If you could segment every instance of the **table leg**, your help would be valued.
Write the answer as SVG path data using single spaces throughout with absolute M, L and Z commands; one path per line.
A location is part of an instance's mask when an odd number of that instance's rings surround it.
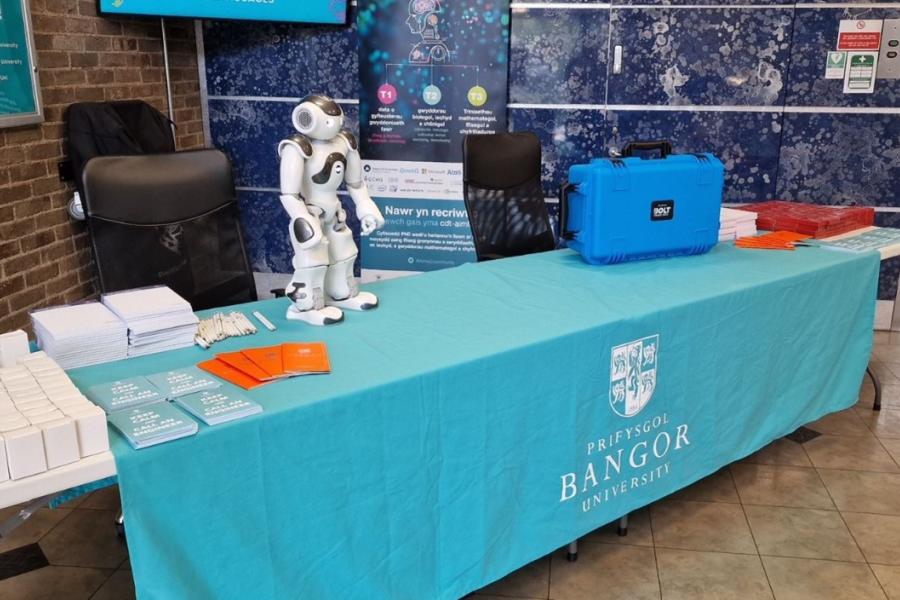
M 626 537 L 628 532 L 628 527 L 629 513 L 620 518 L 617 532 L 620 537 Z
M 575 540 L 568 545 L 567 552 L 567 559 L 569 562 L 573 562 L 577 561 L 578 545 L 578 540 Z
M 0 522 L 0 540 L 10 535 L 14 530 L 20 526 L 40 508 L 47 505 L 56 494 L 55 493 L 39 498 L 33 500 L 4 521 Z
M 875 394 L 873 406 L 873 411 L 881 411 L 881 385 L 879 380 L 875 373 L 871 369 L 870 367 L 867 367 L 866 371 L 873 383 Z
M 118 536 L 123 538 L 125 537 L 124 520 L 124 516 L 122 511 L 120 510 L 117 515 L 114 522 L 115 523 L 116 531 Z

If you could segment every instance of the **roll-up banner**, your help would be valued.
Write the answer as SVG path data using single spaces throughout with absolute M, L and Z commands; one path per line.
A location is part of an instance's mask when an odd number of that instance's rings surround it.
M 367 186 L 386 219 L 385 227 L 362 241 L 362 277 L 365 282 L 444 268 L 476 260 L 463 198 L 462 173 L 462 142 L 465 135 L 507 131 L 506 115 L 509 35 L 509 0 L 359 0 L 358 18 L 360 63 L 360 140 Z
M 40 123 L 43 119 L 40 90 L 36 68 L 28 0 L 0 0 L 0 127 L 9 127 Z

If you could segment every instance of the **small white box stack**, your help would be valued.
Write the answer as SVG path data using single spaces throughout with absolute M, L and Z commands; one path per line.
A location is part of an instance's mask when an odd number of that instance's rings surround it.
M 756 235 L 757 231 L 756 223 L 757 213 L 753 212 L 722 207 L 720 215 L 720 222 L 719 241 L 730 241 L 738 238 Z
M 166 286 L 158 286 L 104 294 L 100 301 L 126 324 L 128 329 L 128 357 L 139 356 L 174 349 L 193 346 L 198 327 L 199 320 L 194 313 L 190 303 Z
M 0 482 L 10 479 L 20 479 L 44 472 L 108 450 L 109 444 L 105 413 L 83 396 L 60 367 L 43 352 L 19 356 L 16 366 L 0 368 Z

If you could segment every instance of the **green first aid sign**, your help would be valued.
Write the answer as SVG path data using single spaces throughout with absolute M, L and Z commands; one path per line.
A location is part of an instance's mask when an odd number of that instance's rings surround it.
M 34 66 L 34 56 L 31 37 L 29 12 L 26 0 L 0 0 L 0 126 L 14 126 L 40 122 L 42 118 L 36 72 Z
M 871 93 L 874 91 L 877 57 L 877 52 L 848 52 L 848 53 L 848 63 L 845 74 L 844 83 L 844 93 Z

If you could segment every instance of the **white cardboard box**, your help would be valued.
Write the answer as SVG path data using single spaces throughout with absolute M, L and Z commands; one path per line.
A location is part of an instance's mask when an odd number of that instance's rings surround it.
M 56 420 L 42 423 L 38 426 L 42 433 L 45 453 L 48 470 L 79 460 L 80 456 L 75 421 L 65 416 Z
M 30 350 L 26 333 L 22 330 L 18 330 L 8 333 L 0 334 L 0 367 L 11 367 L 15 366 L 20 358 L 29 354 Z
M 19 479 L 47 471 L 47 464 L 44 451 L 42 431 L 38 428 L 31 426 L 5 433 L 4 438 L 10 477 L 12 479 Z
M 109 449 L 109 444 L 107 424 L 105 412 L 94 404 L 89 407 L 64 411 L 76 424 L 80 453 L 83 458 L 104 452 Z

